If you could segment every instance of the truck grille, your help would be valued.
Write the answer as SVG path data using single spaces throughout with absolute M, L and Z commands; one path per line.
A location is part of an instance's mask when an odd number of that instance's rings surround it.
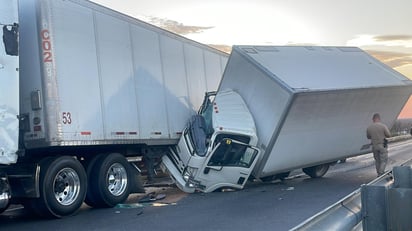
M 183 173 L 184 169 L 182 162 L 178 155 L 176 155 L 176 153 L 174 149 L 173 148 L 169 148 L 169 152 L 170 151 L 167 155 L 169 158 L 173 163 L 179 171 L 181 173 Z

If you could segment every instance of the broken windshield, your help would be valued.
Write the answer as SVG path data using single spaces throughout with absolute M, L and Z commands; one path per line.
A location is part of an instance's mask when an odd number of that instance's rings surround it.
M 206 138 L 206 126 L 204 117 L 203 117 L 199 115 L 195 115 L 191 117 L 189 129 L 190 139 L 190 140 L 196 152 L 199 156 L 205 156 L 206 154 L 207 149 Z
M 209 98 L 207 98 L 204 103 L 203 108 L 204 109 L 200 112 L 204 119 L 205 123 L 205 132 L 208 139 L 210 139 L 210 138 L 214 131 L 213 128 L 212 116 L 213 112 L 213 104 Z
M 196 153 L 200 156 L 205 156 L 206 154 L 210 139 L 214 131 L 213 128 L 212 116 L 213 112 L 213 105 L 212 100 L 217 92 L 209 92 L 211 93 L 206 93 L 204 101 L 199 111 L 199 114 L 192 117 L 189 123 L 189 128 L 187 131 L 189 134 L 191 145 Z M 193 150 L 190 152 L 193 153 Z

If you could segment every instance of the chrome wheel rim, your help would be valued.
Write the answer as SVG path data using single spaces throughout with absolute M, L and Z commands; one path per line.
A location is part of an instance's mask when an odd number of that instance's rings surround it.
M 78 175 L 76 171 L 71 168 L 65 168 L 61 170 L 56 174 L 53 184 L 54 194 L 56 201 L 62 205 L 66 205 L 64 206 L 70 205 L 74 202 L 75 202 L 80 192 L 80 180 Z
M 127 177 L 127 172 L 124 166 L 118 163 L 113 163 L 108 170 L 107 174 L 108 190 L 111 194 L 115 196 L 119 196 L 123 194 L 125 192 L 127 185 L 128 182 Z

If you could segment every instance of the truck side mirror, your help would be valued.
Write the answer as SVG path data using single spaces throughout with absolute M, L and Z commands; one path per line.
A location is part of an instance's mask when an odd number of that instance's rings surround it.
M 19 47 L 18 40 L 18 25 L 19 24 L 15 23 L 12 25 L 4 25 L 3 28 L 3 39 L 5 50 L 7 55 L 16 56 L 18 56 Z M 12 27 L 11 28 L 9 31 L 8 26 Z

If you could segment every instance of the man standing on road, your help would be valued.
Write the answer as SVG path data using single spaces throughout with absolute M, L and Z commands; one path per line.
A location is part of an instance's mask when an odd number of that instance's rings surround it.
M 367 138 L 371 140 L 372 146 L 372 150 L 374 157 L 375 161 L 376 169 L 378 176 L 382 175 L 384 173 L 388 158 L 387 142 L 386 138 L 390 138 L 390 134 L 389 130 L 385 124 L 381 123 L 380 115 L 377 113 L 375 113 L 372 118 L 373 122 L 367 129 Z

